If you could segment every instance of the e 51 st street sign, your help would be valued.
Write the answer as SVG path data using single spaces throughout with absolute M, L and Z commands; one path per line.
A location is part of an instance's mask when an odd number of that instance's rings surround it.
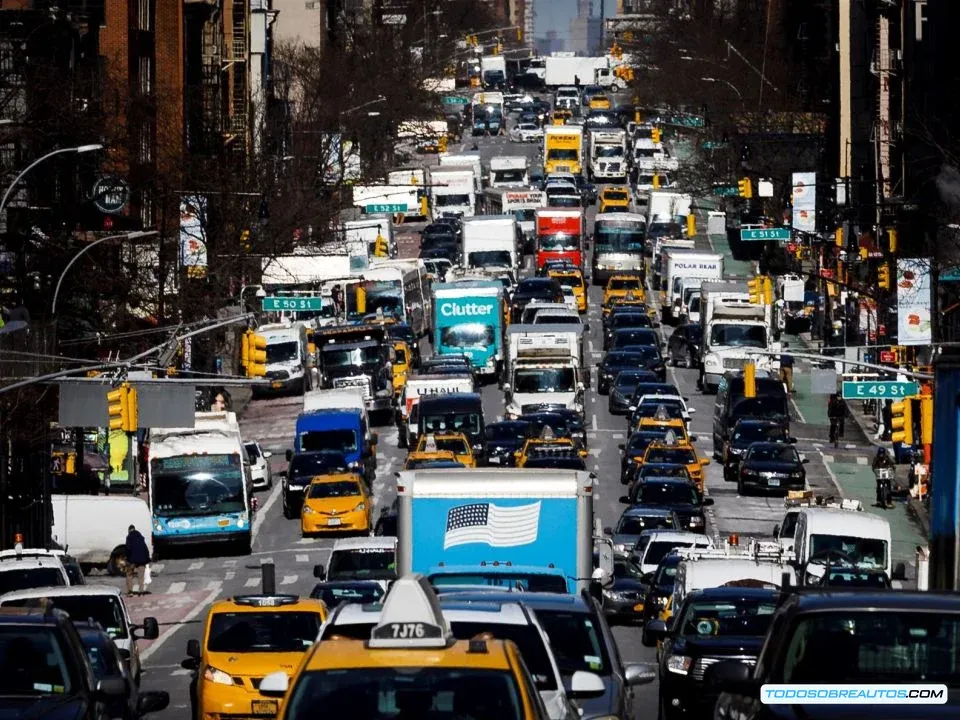
M 918 383 L 914 382 L 894 381 L 844 381 L 842 385 L 842 398 L 847 399 L 900 399 L 915 396 L 919 393 Z
M 791 238 L 791 232 L 789 228 L 776 227 L 778 228 L 763 228 L 741 229 L 740 236 L 741 241 L 789 241 Z
M 262 309 L 266 312 L 293 311 L 320 311 L 324 305 L 321 297 L 267 297 L 262 299 Z

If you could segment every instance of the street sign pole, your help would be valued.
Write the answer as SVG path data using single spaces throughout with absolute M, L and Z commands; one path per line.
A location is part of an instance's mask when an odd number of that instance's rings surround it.
M 933 463 L 931 477 L 929 586 L 931 590 L 960 591 L 960 546 L 958 542 L 958 525 L 960 521 L 960 445 L 957 441 L 960 419 L 960 349 L 944 346 L 934 364 L 935 379 Z

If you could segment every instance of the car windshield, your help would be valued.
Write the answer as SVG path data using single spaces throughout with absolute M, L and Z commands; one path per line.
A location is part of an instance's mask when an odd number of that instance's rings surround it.
M 776 607 L 776 601 L 772 599 L 765 600 L 740 598 L 733 600 L 690 602 L 678 627 L 683 636 L 699 638 L 722 636 L 762 636 L 766 633 Z
M 646 463 L 640 467 L 638 478 L 653 477 L 679 477 L 689 479 L 689 472 L 685 465 L 674 465 L 662 464 Z
M 632 433 L 627 448 L 627 453 L 633 456 L 638 457 L 642 456 L 647 447 L 654 442 L 660 442 L 664 440 L 666 433 L 672 429 L 664 426 L 657 428 L 649 428 Z
M 637 498 L 639 503 L 646 504 L 682 504 L 699 505 L 699 498 L 696 488 L 691 485 L 687 485 L 680 483 L 644 483 L 638 487 Z
M 650 318 L 646 314 L 640 313 L 618 313 L 612 317 L 612 327 L 619 329 L 622 328 L 651 328 L 651 323 Z
M 486 440 L 490 442 L 511 440 L 516 441 L 523 440 L 526 436 L 526 423 L 522 424 L 493 424 L 485 426 L 484 435 Z
M 470 452 L 470 447 L 462 438 L 456 437 L 439 438 L 435 437 L 433 438 L 437 451 L 448 451 L 458 455 L 466 454 Z M 425 435 L 420 441 L 417 450 L 419 452 L 426 452 L 427 440 Z
M 347 429 L 339 429 L 335 430 L 308 430 L 300 433 L 299 438 L 301 452 L 316 452 L 333 451 L 339 453 L 349 453 L 357 451 L 357 432 Z
M 659 341 L 654 330 L 648 328 L 623 328 L 615 331 L 613 338 L 614 347 L 629 346 L 649 346 L 654 350 L 657 350 Z
M 334 369 L 377 364 L 381 360 L 379 347 L 346 348 L 340 349 L 329 345 L 322 348 L 322 362 L 324 367 L 328 369 Z
M 584 471 L 586 468 L 585 462 L 579 456 L 573 455 L 566 457 L 533 457 L 526 460 L 525 467 L 529 469 L 563 469 Z
M 625 395 L 630 396 L 640 381 L 643 376 L 629 371 L 623 371 L 618 373 L 613 383 L 615 388 Z
M 365 579 L 393 579 L 396 575 L 396 555 L 394 550 L 389 548 L 358 548 L 349 550 L 336 550 L 331 554 L 327 574 L 328 579 L 350 580 Z
M 55 696 L 66 697 L 73 694 L 75 678 L 71 675 L 69 662 L 74 662 L 69 654 L 65 652 L 58 632 L 51 626 L 32 627 L 22 624 L 11 623 L 0 626 L 0 656 L 3 660 L 3 669 L 0 673 L 0 697 L 7 696 Z M 23 717 L 25 710 L 13 714 L 17 717 Z
M 55 567 L 24 567 L 26 568 L 6 569 L 0 570 L 0 595 L 13 591 L 55 586 L 63 586 L 67 584 L 61 571 Z
M 765 445 L 761 446 L 755 445 L 749 448 L 747 455 L 747 460 L 753 460 L 767 462 L 800 463 L 800 459 L 796 450 L 791 446 L 781 446 L 783 447 Z
M 711 330 L 711 346 L 726 347 L 744 347 L 767 348 L 767 327 L 755 325 L 748 326 L 732 325 L 714 325 Z
M 764 442 L 785 441 L 787 437 L 786 429 L 781 426 L 775 425 L 754 424 L 750 423 L 746 424 L 741 423 L 735 428 L 732 439 L 739 444 L 747 445 L 754 442 Z
M 646 457 L 645 462 L 691 465 L 697 463 L 698 459 L 695 452 L 691 449 L 687 448 L 656 448 L 651 450 Z
M 237 454 L 201 454 L 152 458 L 150 478 L 154 513 L 166 517 L 218 514 L 240 512 L 246 510 L 247 502 L 239 448 Z
M 809 558 L 816 558 L 819 554 L 821 561 L 825 563 L 829 551 L 842 553 L 847 556 L 849 562 L 870 567 L 886 567 L 888 545 L 887 541 L 877 538 L 868 538 L 853 536 L 818 534 L 811 534 Z
M 478 413 L 466 412 L 452 412 L 450 413 L 422 413 L 419 422 L 421 431 L 429 433 L 450 432 L 462 432 L 472 437 L 480 434 L 482 419 L 482 415 Z
M 54 607 L 65 612 L 76 622 L 84 622 L 88 621 L 96 623 L 113 639 L 124 639 L 128 638 L 124 611 L 119 598 L 113 595 L 73 595 L 53 596 L 48 598 Z M 4 607 L 26 607 L 33 606 L 38 602 L 38 598 L 20 598 L 1 602 Z
M 665 556 L 675 549 L 682 548 L 691 548 L 696 544 L 697 547 L 706 547 L 706 543 L 695 543 L 692 541 L 683 541 L 672 540 L 668 541 L 655 541 L 649 543 L 643 556 L 643 566 L 657 565 L 662 561 Z
M 248 443 L 244 446 L 251 461 L 255 461 L 260 458 L 260 453 L 258 445 L 255 443 Z
M 342 603 L 352 603 L 365 604 L 377 602 L 382 598 L 384 591 L 379 584 L 373 582 L 360 585 L 330 586 L 330 585 L 318 584 L 311 593 L 311 598 L 320 599 L 330 611 Z
M 358 497 L 362 495 L 359 483 L 353 479 L 346 481 L 328 481 L 314 482 L 310 485 L 309 492 L 309 497 L 313 499 L 320 499 L 346 497 Z
M 552 276 L 563 286 L 574 288 L 583 288 L 583 281 L 581 276 L 574 274 L 560 274 Z
M 869 587 L 877 589 L 890 588 L 889 580 L 884 572 L 871 571 L 830 567 L 826 581 L 826 585 L 837 587 Z
M 616 560 L 614 564 L 614 578 L 625 579 L 641 580 L 643 576 L 642 570 L 634 562 L 627 560 Z
M 953 612 L 875 609 L 861 611 L 832 609 L 825 613 L 800 616 L 786 646 L 781 677 L 769 681 L 788 683 L 942 683 L 951 688 L 960 688 L 960 614 Z
M 513 392 L 521 394 L 536 393 L 557 393 L 574 392 L 576 381 L 575 373 L 572 367 L 566 368 L 543 368 L 517 369 L 514 374 Z
M 786 397 L 782 396 L 761 396 L 754 398 L 742 399 L 733 406 L 732 415 L 740 417 L 767 418 L 784 418 L 789 416 Z
M 289 471 L 292 478 L 312 477 L 327 474 L 332 471 L 346 469 L 347 462 L 341 453 L 329 453 L 312 452 L 308 453 L 297 453 L 292 458 Z
M 549 251 L 575 251 L 580 249 L 580 234 L 555 233 L 557 234 L 541 235 L 538 238 L 538 245 L 540 250 Z M 575 202 L 579 203 L 579 199 Z
M 315 612 L 285 611 L 260 611 L 256 612 L 223 612 L 211 614 L 207 642 L 207 651 L 217 653 L 279 652 L 302 652 L 311 646 L 317 637 L 321 623 L 321 616 Z
M 283 716 L 289 720 L 310 720 L 316 717 L 318 708 L 323 708 L 324 716 L 350 718 L 354 720 L 390 720 L 409 717 L 436 720 L 457 720 L 461 718 L 474 718 L 478 720 L 520 720 L 526 716 L 517 679 L 510 671 L 469 668 L 428 667 L 418 667 L 343 669 L 302 672 L 292 690 Z
M 632 535 L 640 535 L 644 530 L 659 529 L 674 529 L 673 517 L 670 515 L 647 515 L 645 516 L 625 516 L 621 517 L 615 532 L 619 534 Z
M 656 572 L 653 583 L 658 589 L 665 590 L 672 589 L 674 586 L 678 567 L 678 563 L 670 560 L 666 562 L 661 562 Z
M 484 350 L 495 345 L 495 327 L 481 323 L 467 323 L 444 327 L 440 329 L 440 346 L 448 348 L 467 348 Z
M 620 291 L 629 290 L 642 290 L 642 286 L 638 278 L 611 278 L 606 286 L 608 290 Z
M 607 368 L 628 367 L 634 367 L 641 364 L 644 360 L 643 354 L 639 352 L 631 352 L 618 351 L 607 353 L 602 364 Z
M 643 249 L 644 231 L 642 224 L 630 225 L 613 225 L 603 221 L 599 221 L 595 224 L 594 235 L 597 252 L 639 252 Z
M 294 341 L 287 342 L 271 343 L 266 346 L 266 361 L 268 364 L 292 361 L 299 359 L 299 343 Z
M 116 660 L 116 656 L 110 647 L 105 644 L 111 641 L 102 638 L 99 633 L 95 635 L 83 633 L 81 638 L 95 678 L 99 679 L 112 675 L 119 675 L 121 671 Z
M 678 403 L 673 403 L 658 400 L 645 402 L 638 406 L 636 413 L 636 418 L 654 418 L 661 421 L 683 419 L 683 407 Z
M 561 674 L 568 676 L 578 671 L 592 672 L 602 676 L 611 674 L 608 654 L 601 638 L 600 629 L 590 614 L 583 612 L 573 612 L 556 610 L 538 609 L 535 613 L 548 637 Z

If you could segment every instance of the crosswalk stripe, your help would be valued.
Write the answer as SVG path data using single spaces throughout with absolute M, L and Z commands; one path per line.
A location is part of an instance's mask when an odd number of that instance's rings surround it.
M 204 562 L 200 561 L 201 562 L 194 562 L 188 567 L 187 572 L 191 572 L 202 569 L 204 566 Z
M 166 592 L 166 594 L 173 595 L 182 593 L 186 587 L 186 582 L 173 582 L 169 587 Z
M 289 585 L 293 584 L 297 581 L 298 577 L 297 575 L 286 575 L 281 579 L 280 585 Z
M 234 579 L 236 575 L 235 571 L 227 571 L 224 576 L 224 581 L 229 581 Z
M 856 459 L 858 465 L 864 465 L 864 466 L 869 464 L 869 458 L 860 456 L 859 455 Z
M 222 582 L 220 581 L 212 580 L 207 583 L 206 589 L 211 591 L 216 589 L 222 586 Z
M 150 565 L 152 574 L 162 572 L 164 567 L 164 563 L 151 563 Z
M 183 668 L 179 668 L 174 670 L 169 674 L 172 676 L 183 676 L 190 675 L 192 671 Z
M 249 587 L 247 588 L 255 587 L 261 583 L 261 579 L 257 577 L 251 577 L 245 582 L 244 587 Z
M 223 564 L 227 567 L 234 567 L 238 564 L 236 559 L 225 559 L 224 561 L 223 559 Z
M 307 554 L 298 554 L 295 556 L 296 562 L 299 562 L 304 563 L 309 562 L 309 555 Z

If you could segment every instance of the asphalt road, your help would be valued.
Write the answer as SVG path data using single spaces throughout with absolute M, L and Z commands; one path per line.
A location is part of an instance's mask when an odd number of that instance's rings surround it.
M 161 623 L 161 638 L 144 646 L 144 689 L 162 689 L 171 692 L 171 707 L 155 716 L 159 720 L 181 719 L 188 710 L 189 672 L 180 668 L 187 640 L 200 637 L 207 608 L 214 599 L 256 591 L 260 584 L 259 569 L 262 562 L 274 562 L 280 591 L 307 595 L 313 587 L 312 566 L 327 561 L 332 539 L 301 539 L 299 521 L 282 518 L 278 485 L 262 494 L 254 528 L 254 552 L 249 557 L 201 557 L 166 560 L 153 566 L 152 593 L 129 603 L 134 616 L 156 615 Z M 596 508 L 604 526 L 614 525 L 622 511 L 618 444 L 625 442 L 625 418 L 608 414 L 606 397 L 597 395 L 595 387 L 587 393 L 586 415 L 590 452 L 588 467 L 599 479 Z M 707 532 L 718 540 L 733 532 L 746 536 L 768 536 L 783 512 L 782 498 L 738 498 L 734 484 L 724 484 L 721 468 L 714 462 L 706 468 L 706 490 L 716 503 L 709 511 Z M 271 461 L 276 472 L 284 465 L 284 451 L 292 446 L 294 421 L 302 403 L 299 397 L 256 400 L 246 410 L 240 422 L 244 438 L 260 440 L 264 448 L 275 452 Z M 695 410 L 693 429 L 701 455 L 712 457 L 712 431 L 713 397 L 702 396 L 696 389 L 696 370 L 668 369 L 668 381 L 675 382 Z M 807 466 L 809 485 L 820 492 L 837 493 L 835 482 L 818 446 L 824 446 L 823 429 L 803 423 L 798 411 L 792 433 L 800 439 L 797 449 L 811 460 Z M 378 427 L 380 456 L 374 492 L 378 504 L 389 503 L 396 494 L 394 473 L 401 467 L 406 452 L 398 449 L 395 427 Z M 614 631 L 624 661 L 654 662 L 654 651 L 641 645 L 639 627 L 617 627 Z M 589 289 L 588 362 L 597 363 L 601 358 L 600 288 Z M 493 155 L 524 153 L 534 157 L 539 147 L 512 144 L 505 138 L 478 139 L 485 165 Z M 657 702 L 656 683 L 638 689 L 639 717 L 655 717 Z M 482 390 L 487 420 L 504 415 L 503 397 L 495 385 Z M 415 225 L 398 227 L 403 254 L 415 254 Z M 856 442 L 853 448 L 829 451 L 833 454 L 858 451 Z M 710 241 L 704 236 L 699 241 L 705 249 Z M 672 328 L 664 327 L 664 339 Z M 451 145 L 451 153 L 461 149 Z

